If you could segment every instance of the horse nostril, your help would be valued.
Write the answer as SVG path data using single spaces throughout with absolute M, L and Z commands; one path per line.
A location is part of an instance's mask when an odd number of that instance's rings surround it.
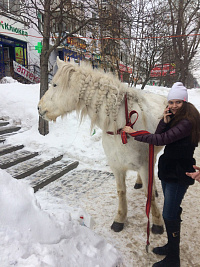
M 39 108 L 39 112 L 38 112 L 41 117 L 43 117 L 47 112 L 47 110 L 43 111 L 40 110 L 40 108 Z

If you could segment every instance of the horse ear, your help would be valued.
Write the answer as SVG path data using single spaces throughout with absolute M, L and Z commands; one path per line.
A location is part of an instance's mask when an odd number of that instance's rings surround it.
M 56 62 L 59 69 L 62 65 L 63 65 L 64 61 L 60 60 L 58 56 L 57 55 L 57 59 Z

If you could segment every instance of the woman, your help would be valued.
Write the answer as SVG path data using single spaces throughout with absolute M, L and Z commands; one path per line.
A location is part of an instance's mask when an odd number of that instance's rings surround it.
M 189 185 L 194 184 L 194 180 L 190 177 L 186 175 L 186 172 L 194 172 L 195 159 L 193 157 L 195 147 L 197 147 L 200 140 L 200 115 L 197 109 L 192 104 L 188 102 L 188 94 L 186 89 L 181 82 L 176 82 L 172 87 L 168 95 L 168 106 L 164 111 L 164 115 L 157 127 L 155 134 L 150 134 L 135 137 L 135 140 L 160 146 L 166 145 L 165 146 L 164 152 L 159 159 L 158 166 L 158 176 L 161 181 L 164 196 L 163 215 L 167 233 L 168 243 L 162 247 L 153 248 L 153 253 L 160 255 L 167 255 L 164 259 L 154 264 L 153 267 L 180 267 L 180 255 L 179 251 L 180 237 L 180 228 L 182 208 L 180 206 Z M 135 132 L 131 127 L 125 126 L 123 130 L 127 133 L 131 133 Z

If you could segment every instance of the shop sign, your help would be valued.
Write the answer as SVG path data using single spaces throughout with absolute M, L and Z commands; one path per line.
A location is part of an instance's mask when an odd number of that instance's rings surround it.
M 21 64 L 22 64 L 24 60 L 23 53 L 23 47 L 15 47 L 15 56 L 16 62 L 17 62 Z
M 17 33 L 21 35 L 28 36 L 28 32 L 25 31 L 16 27 L 14 27 L 8 24 L 9 23 L 5 23 L 2 21 L 0 21 L 0 25 L 2 28 L 3 29 Z
M 132 74 L 132 68 L 126 66 L 122 64 L 119 64 L 119 70 L 122 72 L 127 72 L 131 74 Z
M 132 74 L 132 68 L 131 67 L 127 67 L 129 75 L 130 74 Z
M 172 75 L 174 75 L 176 71 L 175 70 L 175 64 L 173 63 L 167 63 L 165 64 L 161 64 L 155 65 L 155 67 L 151 70 L 150 77 L 157 77 L 166 76 L 167 74 Z
M 18 74 L 30 81 L 34 83 L 39 83 L 40 81 L 40 80 L 39 76 L 35 74 L 23 66 L 19 64 L 15 61 L 13 61 L 13 63 L 14 71 Z
M 92 58 L 92 54 L 90 52 L 86 52 L 84 55 L 86 59 L 88 59 Z
M 0 28 L 1 34 L 6 34 L 8 36 L 25 41 L 28 36 L 28 32 L 24 29 L 23 29 L 25 25 L 12 19 L 1 16 L 0 17 Z M 9 36 L 9 33 L 13 33 L 11 34 Z M 11 35 L 14 34 L 15 34 L 15 36 Z
M 84 57 L 87 59 L 97 60 L 101 60 L 101 55 L 97 54 L 93 54 L 90 52 L 86 52 L 85 54 L 84 52 Z
M 101 55 L 95 54 L 94 57 L 96 60 L 101 60 Z
M 126 66 L 122 64 L 119 64 L 119 70 L 123 72 L 126 72 L 127 70 Z
M 81 39 L 77 38 L 67 37 L 67 44 L 70 45 L 80 48 L 84 50 L 86 49 L 86 44 L 84 43 L 83 42 Z
M 81 60 L 85 57 L 83 55 L 79 55 L 78 53 L 68 49 L 65 49 L 64 51 L 67 57 L 72 57 L 72 58 Z
M 41 54 L 42 48 L 43 47 L 41 42 L 38 42 L 36 47 L 35 45 L 35 50 L 37 50 L 39 54 Z

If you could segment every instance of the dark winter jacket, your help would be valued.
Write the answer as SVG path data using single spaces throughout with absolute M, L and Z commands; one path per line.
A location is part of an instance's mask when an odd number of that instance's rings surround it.
M 149 134 L 142 136 L 138 136 L 134 138 L 139 141 L 161 146 L 165 145 L 164 154 L 159 158 L 158 167 L 158 175 L 159 179 L 164 180 L 170 182 L 176 182 L 189 185 L 193 184 L 194 180 L 186 175 L 185 172 L 194 172 L 195 159 L 193 157 L 195 146 L 191 141 L 192 124 L 186 119 L 182 120 L 172 127 L 170 127 L 170 123 L 166 124 L 163 119 L 159 122 L 155 134 Z

